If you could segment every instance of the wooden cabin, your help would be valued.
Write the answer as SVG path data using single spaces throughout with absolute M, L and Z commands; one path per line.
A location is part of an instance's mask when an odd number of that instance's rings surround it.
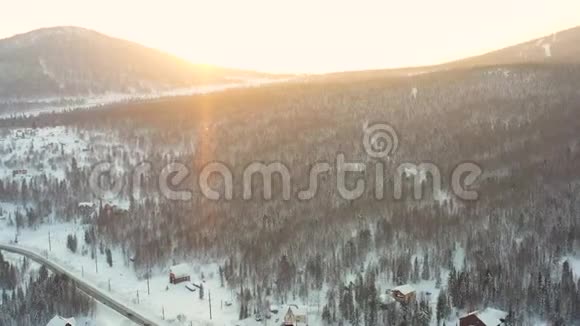
M 392 289 L 391 291 L 391 295 L 392 295 L 394 299 L 401 303 L 409 303 L 415 300 L 416 298 L 416 290 L 411 285 L 407 284 L 406 285 L 402 285 Z
M 472 312 L 460 318 L 459 326 L 498 326 L 505 325 L 505 320 L 508 315 L 508 313 L 497 309 L 488 308 Z
M 171 267 L 169 273 L 169 280 L 171 284 L 176 284 L 187 281 L 190 281 L 190 266 L 187 264 L 180 264 Z

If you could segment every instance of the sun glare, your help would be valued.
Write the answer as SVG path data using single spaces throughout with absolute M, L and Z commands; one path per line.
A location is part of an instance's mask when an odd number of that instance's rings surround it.
M 497 0 L 475 3 L 455 0 L 431 1 L 309 1 L 301 0 L 288 2 L 251 0 L 247 1 L 131 1 L 105 0 L 91 3 L 68 0 L 42 1 L 8 1 L 0 13 L 0 37 L 7 37 L 15 33 L 47 26 L 72 25 L 85 27 L 150 46 L 182 57 L 192 62 L 272 72 L 308 73 L 422 65 L 451 60 L 492 50 L 523 40 L 542 36 L 547 33 L 575 26 L 580 20 L 580 2 L 573 0 L 560 0 L 556 6 L 552 1 L 501 1 Z

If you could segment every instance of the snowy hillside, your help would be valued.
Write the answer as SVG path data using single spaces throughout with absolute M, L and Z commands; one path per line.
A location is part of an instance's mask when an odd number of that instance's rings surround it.
M 159 51 L 126 41 L 109 37 L 94 31 L 75 27 L 53 27 L 34 31 L 0 40 L 0 111 L 18 112 L 24 110 L 55 107 L 85 106 L 119 99 L 157 97 L 163 95 L 200 93 L 211 89 L 268 80 L 272 76 L 252 72 L 201 65 L 195 65 Z

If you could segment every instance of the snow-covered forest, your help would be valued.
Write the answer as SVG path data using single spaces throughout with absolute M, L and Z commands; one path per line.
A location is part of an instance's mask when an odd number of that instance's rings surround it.
M 163 288 L 169 266 L 187 261 L 207 281 L 217 305 L 231 299 L 235 309 L 218 321 L 274 322 L 255 317 L 270 315 L 270 306 L 297 303 L 309 307 L 310 325 L 454 325 L 460 317 L 475 310 L 491 307 L 508 312 L 507 325 L 573 325 L 580 322 L 580 189 L 577 106 L 580 101 L 580 70 L 576 67 L 552 65 L 523 65 L 446 71 L 403 78 L 363 78 L 348 82 L 338 78 L 304 81 L 181 98 L 1 120 L 0 234 L 4 242 L 12 241 L 49 251 L 83 272 L 93 268 L 87 263 L 98 259 L 101 269 L 92 276 L 103 288 L 120 273 L 134 273 L 134 286 L 158 317 L 177 320 L 209 321 L 205 298 L 195 298 L 202 303 L 194 311 L 172 311 L 170 293 L 159 299 L 148 299 L 142 288 L 146 281 Z M 234 182 L 233 200 L 209 200 L 197 188 L 199 172 L 210 162 L 224 162 L 238 177 L 250 162 L 283 162 L 292 173 L 292 195 L 308 185 L 309 167 L 316 162 L 334 162 L 338 153 L 345 153 L 348 161 L 376 163 L 366 156 L 362 142 L 362 129 L 368 122 L 386 122 L 395 127 L 401 139 L 399 149 L 386 165 L 385 190 L 390 191 L 397 164 L 431 162 L 439 167 L 449 190 L 448 174 L 459 162 L 472 161 L 482 167 L 483 173 L 475 185 L 480 199 L 465 202 L 451 193 L 442 200 L 428 191 L 432 178 L 423 179 L 424 198 L 416 201 L 412 195 L 413 176 L 409 176 L 402 200 L 374 198 L 373 169 L 347 180 L 350 186 L 363 177 L 371 186 L 358 200 L 344 200 L 337 191 L 335 170 L 321 177 L 320 188 L 312 200 L 282 199 L 281 180 L 273 178 L 274 199 L 264 200 L 261 179 L 252 184 L 259 194 L 250 200 L 242 199 L 242 185 Z M 192 201 L 169 200 L 161 194 L 158 183 L 160 171 L 170 163 L 180 163 L 190 168 L 190 176 L 174 188 L 192 190 Z M 101 161 L 114 164 L 113 179 L 126 181 L 123 190 L 116 196 L 99 198 L 90 187 L 89 179 L 94 166 Z M 387 298 L 391 288 L 409 283 L 418 291 L 415 299 L 407 303 L 393 303 Z M 130 182 L 135 168 L 145 161 L 154 167 L 135 182 Z M 218 176 L 209 180 L 216 190 L 223 192 L 224 187 Z M 94 210 L 86 210 L 79 203 L 94 203 Z M 23 176 L 13 171 L 25 169 Z
M 94 301 L 76 288 L 73 282 L 65 277 L 49 273 L 45 266 L 34 267 L 26 258 L 16 262 L 8 260 L 0 253 L 0 285 L 2 289 L 0 311 L 0 324 L 8 326 L 27 326 L 44 325 L 58 313 L 71 316 L 89 315 L 93 312 L 95 305 Z

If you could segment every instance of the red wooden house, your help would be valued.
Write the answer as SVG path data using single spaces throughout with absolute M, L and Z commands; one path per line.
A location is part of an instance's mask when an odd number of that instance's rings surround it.
M 173 266 L 170 268 L 169 279 L 170 283 L 173 284 L 177 284 L 181 282 L 190 281 L 190 266 L 187 264 L 178 264 L 180 265 Z

